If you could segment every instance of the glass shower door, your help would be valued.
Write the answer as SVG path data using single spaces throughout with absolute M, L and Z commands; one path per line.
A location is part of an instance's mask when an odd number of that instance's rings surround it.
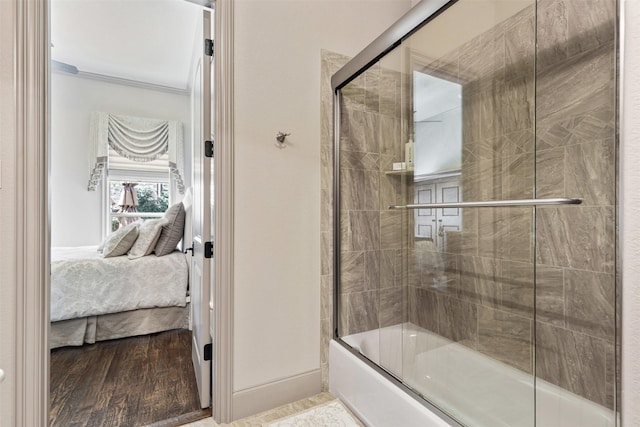
M 343 340 L 410 389 L 465 426 L 534 426 L 534 207 L 460 207 L 457 203 L 534 199 L 535 27 L 535 1 L 459 0 L 340 89 L 339 158 L 340 218 L 339 334 Z
M 402 210 L 406 224 L 406 289 L 407 313 L 403 338 L 403 382 L 465 426 L 535 426 L 534 329 L 534 210 L 533 206 L 485 207 L 427 207 L 447 204 L 534 199 L 535 105 L 535 1 L 486 1 L 459 1 L 405 40 L 400 46 L 407 65 L 404 97 L 411 113 L 406 118 L 412 151 L 413 172 L 406 177 L 408 205 L 427 206 Z
M 399 386 L 462 425 L 487 427 L 506 426 L 610 427 L 615 425 L 615 397 L 619 383 L 616 328 L 616 266 L 615 1 L 611 0 L 460 0 L 451 2 L 374 59 L 356 57 L 354 73 L 335 86 L 340 107 L 336 143 L 338 195 L 337 282 L 338 336 L 398 382 Z

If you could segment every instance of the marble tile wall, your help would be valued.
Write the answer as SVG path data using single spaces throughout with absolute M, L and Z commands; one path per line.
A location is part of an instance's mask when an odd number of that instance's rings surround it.
M 463 210 L 462 232 L 446 232 L 446 246 L 440 250 L 421 242 L 415 242 L 409 268 L 409 321 L 529 373 L 534 373 L 534 314 L 533 213 L 531 208 L 482 208 Z M 469 201 L 532 198 L 534 194 L 535 150 L 534 130 L 535 80 L 535 20 L 533 8 L 528 8 L 461 46 L 426 67 L 426 73 L 462 84 L 463 123 L 462 136 L 462 200 Z
M 341 259 L 340 272 L 341 282 L 339 334 L 343 336 L 392 325 L 402 322 L 405 314 L 401 272 L 403 234 L 406 227 L 401 214 L 387 211 L 388 205 L 402 203 L 403 186 L 397 177 L 389 177 L 384 172 L 392 169 L 392 163 L 402 161 L 401 141 L 403 129 L 407 128 L 402 122 L 402 112 L 401 73 L 388 70 L 376 63 L 364 73 L 342 89 L 340 170 L 341 178 Z
M 409 320 L 518 368 L 560 386 L 612 409 L 615 383 L 616 212 L 615 31 L 615 0 L 538 0 L 536 21 L 533 8 L 527 9 L 429 65 L 429 73 L 463 84 L 463 142 L 462 165 L 463 201 L 557 197 L 582 197 L 582 206 L 538 208 L 535 220 L 531 208 L 479 209 L 464 211 L 462 233 L 447 233 L 447 245 L 444 254 L 415 245 L 409 260 Z
M 538 45 L 536 123 L 536 197 L 580 197 L 585 200 L 579 207 L 539 208 L 536 219 L 536 266 L 537 270 L 536 297 L 539 309 L 536 330 L 536 371 L 538 376 L 609 408 L 613 408 L 616 379 L 615 335 L 616 261 L 616 87 L 616 0 L 538 0 Z
M 331 87 L 331 76 L 341 68 L 351 58 L 324 50 L 321 54 L 321 149 L 320 155 L 321 163 L 321 302 L 321 355 L 322 387 L 324 391 L 328 391 L 329 343 L 333 336 L 333 221 L 333 95 Z M 355 269 L 364 268 L 364 257 L 351 256 L 351 262 Z M 360 274 L 351 274 L 351 286 L 362 287 L 364 283 L 358 283 Z M 345 161 L 361 162 L 366 159 L 354 156 L 352 160 L 348 159 Z

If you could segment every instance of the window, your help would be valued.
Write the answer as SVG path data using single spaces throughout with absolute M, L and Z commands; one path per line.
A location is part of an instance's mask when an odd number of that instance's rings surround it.
M 103 236 L 111 233 L 115 228 L 142 218 L 159 217 L 173 198 L 172 192 L 185 193 L 184 178 L 183 126 L 180 121 L 143 118 L 95 111 L 91 113 L 89 179 L 87 185 L 88 191 L 95 191 L 99 184 L 103 192 Z M 120 196 L 123 191 L 127 194 L 131 194 L 130 203 L 125 206 L 120 201 Z M 142 198 L 144 204 L 140 207 L 137 198 L 137 190 L 143 191 Z
M 105 197 L 107 209 L 106 235 L 125 225 L 136 221 L 162 217 L 170 204 L 171 190 L 168 163 L 168 158 L 166 154 L 155 160 L 148 162 L 135 162 L 127 159 L 117 153 L 113 149 L 109 149 Z M 131 192 L 126 198 L 122 195 L 127 191 Z
M 109 199 L 110 209 L 109 220 L 111 232 L 115 231 L 122 226 L 140 219 L 145 219 L 161 217 L 168 208 L 169 204 L 169 185 L 168 180 L 161 182 L 157 181 L 125 180 L 109 180 Z M 121 201 L 125 201 L 127 197 L 122 197 L 125 190 L 125 185 L 129 185 L 135 193 L 137 204 L 135 207 L 135 213 L 131 211 L 127 212 L 128 207 L 120 205 Z

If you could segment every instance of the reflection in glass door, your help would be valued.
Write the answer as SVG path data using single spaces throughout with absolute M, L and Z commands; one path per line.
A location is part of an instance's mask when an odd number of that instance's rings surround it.
M 446 235 L 450 232 L 462 232 L 462 220 L 461 209 L 457 208 L 426 208 L 414 210 L 415 236 L 416 239 L 425 239 L 434 243 L 440 251 L 444 250 L 446 243 Z M 447 203 L 454 203 L 462 201 L 461 196 L 462 192 L 459 174 L 445 179 L 425 181 L 416 181 L 414 185 L 415 191 L 414 203 L 418 204 Z

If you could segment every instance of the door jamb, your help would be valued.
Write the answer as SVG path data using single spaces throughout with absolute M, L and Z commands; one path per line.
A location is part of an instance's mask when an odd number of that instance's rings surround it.
M 214 251 L 216 258 L 214 265 L 212 333 L 213 346 L 212 371 L 213 416 L 217 423 L 227 423 L 233 421 L 233 353 L 234 349 L 233 334 L 234 307 L 233 302 L 234 266 L 234 187 L 233 183 L 234 169 L 234 134 L 233 71 L 234 0 L 214 0 L 214 7 L 214 120 L 215 138 L 214 151 L 214 180 L 215 184 L 214 201 L 215 222 L 214 227 Z
M 15 204 L 16 222 L 15 235 L 16 241 L 15 256 L 16 279 L 14 283 L 16 299 L 15 360 L 15 426 L 44 426 L 48 425 L 49 403 L 49 353 L 48 342 L 49 320 L 49 192 L 48 187 L 49 165 L 49 42 L 49 13 L 47 0 L 14 0 L 15 16 L 14 53 L 14 71 L 16 126 L 16 173 L 15 177 L 16 191 Z

